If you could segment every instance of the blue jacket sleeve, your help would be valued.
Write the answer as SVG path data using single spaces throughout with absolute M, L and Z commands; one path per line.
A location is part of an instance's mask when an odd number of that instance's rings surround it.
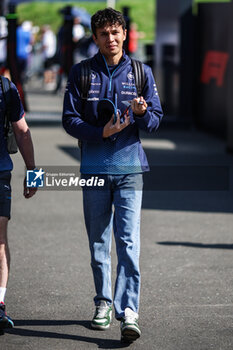
M 145 75 L 146 79 L 142 94 L 144 98 L 148 105 L 146 113 L 142 116 L 138 116 L 134 114 L 134 119 L 138 127 L 143 130 L 150 133 L 156 131 L 159 126 L 160 123 L 163 116 L 163 112 L 161 106 L 155 81 L 152 72 L 151 68 L 145 65 L 144 64 L 145 71 Z
M 95 143 L 104 142 L 102 135 L 103 135 L 103 128 L 93 126 L 84 121 L 81 117 L 82 107 L 82 101 L 78 83 L 80 76 L 80 65 L 76 65 L 72 67 L 68 80 L 64 97 L 63 109 L 62 122 L 63 126 L 67 133 L 76 138 L 82 141 L 87 141 Z

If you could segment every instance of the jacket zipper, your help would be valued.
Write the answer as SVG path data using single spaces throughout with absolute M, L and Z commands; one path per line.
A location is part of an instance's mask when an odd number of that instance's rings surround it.
M 112 86 L 112 79 L 114 74 L 120 67 L 122 63 L 122 62 L 118 65 L 112 73 L 112 74 L 110 73 L 105 57 L 102 55 L 103 58 L 107 69 L 110 81 L 109 84 L 109 92 L 111 92 Z

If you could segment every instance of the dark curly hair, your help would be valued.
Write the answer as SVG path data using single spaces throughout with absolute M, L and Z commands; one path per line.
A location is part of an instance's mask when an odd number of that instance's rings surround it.
M 117 24 L 122 26 L 122 27 L 124 31 L 126 27 L 126 23 L 124 17 L 122 13 L 111 8 L 105 8 L 105 9 L 97 11 L 91 18 L 91 25 L 92 31 L 96 38 L 96 29 L 104 27 L 107 23 L 113 24 Z

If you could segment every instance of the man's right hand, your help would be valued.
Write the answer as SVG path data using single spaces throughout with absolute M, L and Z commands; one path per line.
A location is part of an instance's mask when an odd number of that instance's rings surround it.
M 109 121 L 104 127 L 103 132 L 103 138 L 107 138 L 112 135 L 118 133 L 128 126 L 130 123 L 130 116 L 125 115 L 124 117 L 124 121 L 122 124 L 120 121 L 120 117 L 118 113 L 117 114 L 117 119 L 115 123 L 114 122 L 114 114 L 112 117 Z
M 28 199 L 32 197 L 36 193 L 37 189 L 38 188 L 32 187 L 27 187 L 26 182 L 26 178 L 25 176 L 24 183 L 24 191 L 23 193 L 25 198 Z

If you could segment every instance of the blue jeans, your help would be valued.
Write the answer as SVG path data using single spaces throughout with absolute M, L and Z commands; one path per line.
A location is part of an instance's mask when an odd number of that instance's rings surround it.
M 111 271 L 111 257 L 112 227 L 114 231 L 118 261 L 114 297 L 114 303 L 116 318 L 119 319 L 124 315 L 124 310 L 128 307 L 137 313 L 139 308 L 140 284 L 139 256 L 140 252 L 140 219 L 143 181 L 142 174 L 132 174 L 128 175 L 97 175 L 101 178 L 105 179 L 105 188 L 101 188 L 83 189 L 83 201 L 85 222 L 88 235 L 91 255 L 91 263 L 96 291 L 96 295 L 94 299 L 96 306 L 100 300 L 105 300 L 108 304 L 112 304 Z M 82 175 L 83 178 L 91 177 L 91 175 Z

